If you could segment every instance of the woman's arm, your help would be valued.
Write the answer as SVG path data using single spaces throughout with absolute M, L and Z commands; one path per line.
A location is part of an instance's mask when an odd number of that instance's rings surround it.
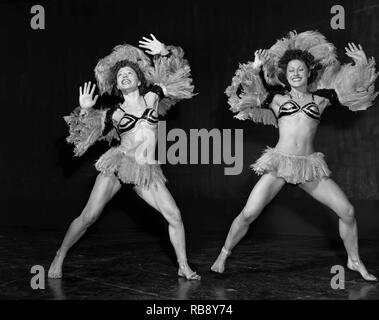
M 232 79 L 231 85 L 226 89 L 225 93 L 228 97 L 228 103 L 232 112 L 237 113 L 238 114 L 234 117 L 240 120 L 250 119 L 254 122 L 270 125 L 277 127 L 277 121 L 272 109 L 271 108 L 275 96 L 278 92 L 271 91 L 267 91 L 264 85 L 260 74 L 262 66 L 268 58 L 268 52 L 265 50 L 258 50 L 254 52 L 255 57 L 254 62 L 249 62 L 246 64 L 241 64 Z

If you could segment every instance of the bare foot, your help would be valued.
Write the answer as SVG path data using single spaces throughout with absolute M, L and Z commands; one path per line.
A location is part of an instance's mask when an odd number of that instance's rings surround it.
M 58 278 L 62 278 L 62 266 L 64 258 L 65 257 L 60 254 L 59 250 L 58 250 L 54 259 L 50 266 L 48 273 L 48 278 L 56 279 Z
M 373 275 L 369 273 L 364 265 L 360 260 L 356 261 L 352 261 L 349 257 L 348 260 L 347 266 L 350 270 L 359 272 L 363 278 L 367 281 L 377 281 L 377 278 Z
M 223 247 L 218 257 L 211 267 L 211 270 L 217 273 L 223 274 L 221 273 L 223 273 L 225 269 L 225 265 L 227 257 L 232 253 Z
M 201 280 L 201 276 L 191 269 L 187 263 L 188 262 L 179 262 L 178 276 L 186 278 L 188 280 Z

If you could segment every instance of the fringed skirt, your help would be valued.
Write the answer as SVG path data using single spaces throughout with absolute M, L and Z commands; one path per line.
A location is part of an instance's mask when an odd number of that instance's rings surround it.
M 148 188 L 152 185 L 156 186 L 159 183 L 164 184 L 167 180 L 163 174 L 159 164 L 139 164 L 133 156 L 127 154 L 119 148 L 113 147 L 101 156 L 95 164 L 96 169 L 106 175 L 110 175 L 115 174 L 124 184 L 133 184 L 144 188 Z
M 278 177 L 282 178 L 287 182 L 293 184 L 299 184 L 307 181 L 320 180 L 324 177 L 329 177 L 331 173 L 324 159 L 324 154 L 319 152 L 313 153 L 307 156 L 292 155 L 281 152 L 269 147 L 267 147 L 261 157 L 253 164 L 250 167 L 259 175 L 266 173 L 271 173 Z

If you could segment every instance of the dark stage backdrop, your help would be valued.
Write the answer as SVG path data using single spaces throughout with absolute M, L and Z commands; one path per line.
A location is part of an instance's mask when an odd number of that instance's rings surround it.
M 224 176 L 225 165 L 175 165 L 167 164 L 162 166 L 169 182 L 168 186 L 181 210 L 188 232 L 195 230 L 226 232 L 232 220 L 242 208 L 251 189 L 258 179 L 247 166 L 258 157 L 265 146 L 274 146 L 278 136 L 275 128 L 236 120 L 228 109 L 227 99 L 223 92 L 228 85 L 239 63 L 251 60 L 256 49 L 267 48 L 289 31 L 320 30 L 338 49 L 339 58 L 344 62 L 350 61 L 344 54 L 344 46 L 351 41 L 362 44 L 368 56 L 379 58 L 379 5 L 376 0 L 343 1 L 346 17 L 346 30 L 332 30 L 330 25 L 332 1 L 234 1 L 225 3 L 213 1 L 108 1 L 17 1 L 1 2 L 0 92 L 2 145 L 0 159 L 0 226 L 36 226 L 66 229 L 70 221 L 79 214 L 85 204 L 97 174 L 93 166 L 94 162 L 108 147 L 100 142 L 80 158 L 73 158 L 72 147 L 64 144 L 68 131 L 62 117 L 70 113 L 78 104 L 78 88 L 86 81 L 94 81 L 93 69 L 99 58 L 106 56 L 115 45 L 123 43 L 137 44 L 141 37 L 152 33 L 164 43 L 182 46 L 191 65 L 197 96 L 190 100 L 178 103 L 166 116 L 167 130 L 180 127 L 188 133 L 190 129 L 243 129 L 243 171 L 238 175 Z M 324 153 L 335 180 L 349 196 L 357 211 L 361 237 L 379 237 L 379 108 L 378 103 L 366 112 L 355 114 L 339 108 L 326 110 L 316 141 L 316 150 Z M 327 209 L 296 188 L 288 185 L 266 209 L 253 228 L 256 233 L 325 235 L 338 236 L 337 218 Z M 162 219 L 136 196 L 131 187 L 125 187 L 106 208 L 95 228 L 120 229 L 162 230 L 166 228 Z M 32 30 L 30 8 L 35 4 L 44 5 L 46 17 L 46 30 Z

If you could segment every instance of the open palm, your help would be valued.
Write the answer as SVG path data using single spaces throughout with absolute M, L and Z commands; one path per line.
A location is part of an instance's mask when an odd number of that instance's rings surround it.
M 92 107 L 95 105 L 98 98 L 98 95 L 96 95 L 93 99 L 94 90 L 95 92 L 96 85 L 94 84 L 91 90 L 91 82 L 86 82 L 84 85 L 83 90 L 82 87 L 80 87 L 79 92 L 80 93 L 79 98 L 79 102 L 81 107 L 85 109 L 87 109 Z
M 346 52 L 346 55 L 352 58 L 356 64 L 363 64 L 367 63 L 367 58 L 365 53 L 361 45 L 358 45 L 358 47 L 353 43 L 348 43 L 348 47 L 345 47 Z
M 268 51 L 264 49 L 258 49 L 260 50 L 256 50 L 254 53 L 255 58 L 253 64 L 254 68 L 259 68 L 268 60 L 269 56 Z
M 149 34 L 152 38 L 153 39 L 149 39 L 145 37 L 144 36 L 142 41 L 141 39 L 139 42 L 139 47 L 146 49 L 145 52 L 152 55 L 162 54 L 164 55 L 166 51 L 165 46 L 165 45 L 158 40 L 157 40 L 153 34 Z

